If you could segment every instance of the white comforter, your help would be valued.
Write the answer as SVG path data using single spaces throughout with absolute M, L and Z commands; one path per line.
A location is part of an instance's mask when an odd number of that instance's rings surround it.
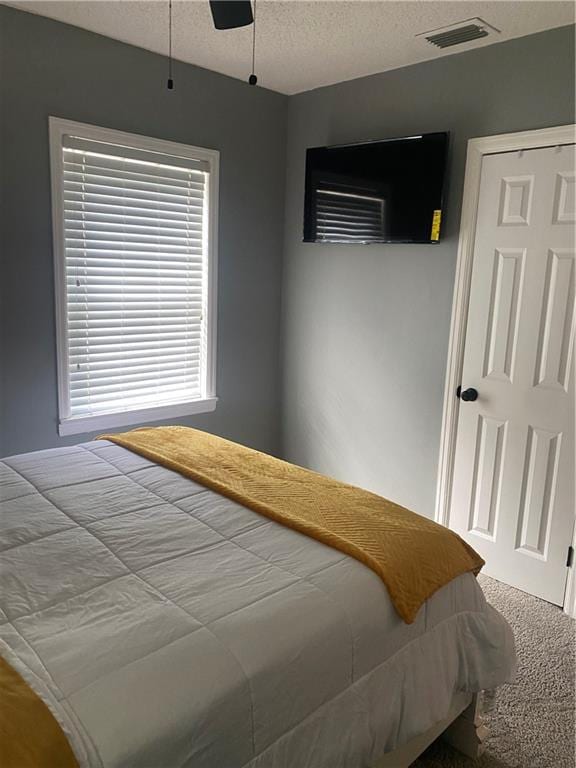
M 282 526 L 105 440 L 72 447 L 16 456 L 0 462 L 1 526 L 0 636 L 4 655 L 43 697 L 64 728 L 82 766 L 114 768 L 354 768 L 367 765 L 445 717 L 455 691 L 476 691 L 497 686 L 509 679 L 514 667 L 513 640 L 508 625 L 486 602 L 473 576 L 461 576 L 430 599 L 410 627 L 398 619 L 381 579 L 362 564 L 314 540 Z

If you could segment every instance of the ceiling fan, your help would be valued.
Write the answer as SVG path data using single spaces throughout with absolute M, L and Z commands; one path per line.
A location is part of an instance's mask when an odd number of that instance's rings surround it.
M 213 19 L 216 29 L 222 30 L 239 28 L 247 25 L 254 24 L 253 30 L 252 61 L 252 72 L 248 80 L 250 85 L 257 85 L 257 77 L 254 71 L 255 66 L 256 24 L 256 0 L 254 0 L 254 11 L 253 13 L 251 0 L 209 0 Z
M 253 24 L 252 47 L 252 72 L 248 79 L 250 85 L 257 85 L 257 77 L 254 72 L 255 64 L 256 34 L 256 0 L 254 0 L 254 13 L 251 0 L 209 0 L 214 25 L 217 30 L 225 30 L 234 29 Z M 167 89 L 174 90 L 174 81 L 172 75 L 172 0 L 169 0 L 168 32 L 169 36 L 168 72 Z
M 253 23 L 254 19 L 252 8 L 251 0 L 210 0 L 210 6 L 215 27 L 220 30 L 239 28 Z

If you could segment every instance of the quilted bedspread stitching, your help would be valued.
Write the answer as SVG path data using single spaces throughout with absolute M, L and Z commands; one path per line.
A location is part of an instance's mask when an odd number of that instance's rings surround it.
M 255 694 L 250 676 L 241 660 L 211 626 L 218 620 L 204 621 L 149 580 L 141 572 L 150 566 L 132 567 L 117 551 L 98 535 L 97 520 L 80 521 L 75 519 L 52 498 L 45 494 L 56 488 L 72 487 L 93 481 L 92 479 L 71 482 L 41 490 L 24 473 L 7 462 L 0 462 L 24 482 L 33 488 L 31 492 L 11 498 L 21 498 L 34 495 L 41 497 L 70 521 L 70 526 L 6 548 L 5 552 L 27 545 L 76 528 L 82 530 L 102 546 L 125 570 L 120 574 L 74 593 L 73 597 L 78 598 L 115 581 L 132 576 L 167 603 L 196 622 L 196 627 L 172 640 L 122 664 L 121 668 L 126 668 L 187 637 L 203 627 L 234 662 L 245 680 L 250 702 L 250 731 L 246 728 L 246 744 L 250 732 L 252 757 L 243 766 L 249 766 L 260 755 L 265 753 L 333 701 L 385 664 L 392 663 L 396 655 L 424 636 L 419 634 L 397 651 L 380 662 L 375 664 L 356 677 L 355 660 L 355 635 L 351 616 L 345 604 L 341 604 L 326 590 L 314 582 L 313 578 L 346 560 L 345 556 L 305 575 L 275 561 L 273 556 L 267 557 L 236 539 L 271 523 L 267 520 L 258 525 L 247 527 L 232 535 L 227 535 L 196 515 L 184 505 L 185 500 L 203 493 L 214 497 L 214 492 L 199 488 L 177 499 L 174 494 L 165 496 L 159 493 L 138 476 L 139 472 L 155 466 L 152 461 L 129 471 L 122 469 L 106 456 L 101 455 L 104 449 L 96 443 L 94 447 L 82 445 L 75 447 L 90 455 L 96 461 L 112 467 L 117 472 L 109 477 L 122 477 L 143 489 L 160 502 L 184 513 L 196 523 L 222 540 L 249 554 L 267 566 L 290 576 L 295 582 L 286 584 L 235 609 L 226 611 L 226 617 L 247 609 L 299 583 L 308 585 L 334 607 L 339 618 L 346 623 L 349 637 L 349 684 L 329 696 L 297 722 L 293 723 L 259 750 L 257 745 L 255 718 Z M 42 657 L 14 622 L 54 607 L 70 599 L 69 595 L 61 600 L 50 601 L 39 608 L 21 615 L 13 621 L 8 617 L 6 622 L 34 654 L 50 682 L 62 697 L 61 703 L 70 708 L 69 698 L 93 683 L 88 682 L 64 695 L 50 674 Z M 164 565 L 174 560 L 221 546 L 221 541 L 185 550 L 166 558 L 154 561 L 153 566 Z M 102 520 L 108 520 L 155 507 L 145 505 L 107 516 Z M 463 611 L 447 617 L 444 621 L 458 621 L 461 615 L 471 611 Z M 428 629 L 426 621 L 424 634 L 435 631 L 443 621 Z M 89 735 L 83 734 L 97 751 Z

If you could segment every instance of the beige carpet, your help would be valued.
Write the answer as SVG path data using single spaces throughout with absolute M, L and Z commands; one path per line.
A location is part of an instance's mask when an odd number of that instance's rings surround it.
M 486 717 L 490 733 L 485 754 L 477 761 L 468 760 L 440 740 L 434 744 L 414 763 L 413 768 L 575 768 L 575 623 L 558 608 L 538 599 L 481 575 L 479 579 L 489 602 L 503 614 L 512 627 L 516 640 L 519 667 L 516 683 L 498 689 L 492 711 Z

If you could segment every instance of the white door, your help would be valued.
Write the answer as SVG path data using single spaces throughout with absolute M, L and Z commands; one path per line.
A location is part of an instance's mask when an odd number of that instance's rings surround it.
M 562 606 L 567 575 L 567 556 L 575 519 L 574 471 L 574 318 L 576 189 L 574 144 L 564 146 L 488 155 L 483 158 L 461 389 L 465 398 L 460 400 L 450 510 L 450 526 L 466 539 L 486 560 L 485 574 Z

